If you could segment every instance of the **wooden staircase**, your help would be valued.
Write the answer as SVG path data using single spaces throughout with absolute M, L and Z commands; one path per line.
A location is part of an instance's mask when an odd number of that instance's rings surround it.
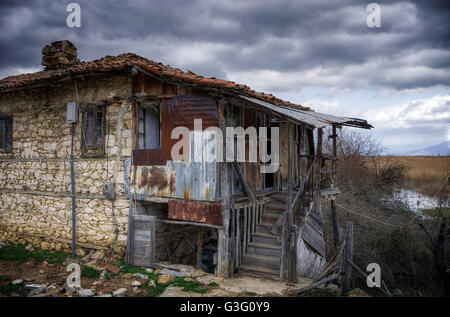
M 247 248 L 247 252 L 242 256 L 242 263 L 239 267 L 239 272 L 245 275 L 262 276 L 279 280 L 280 275 L 281 255 L 281 242 L 280 237 L 273 235 L 271 232 L 272 227 L 276 222 L 278 218 L 286 209 L 287 193 L 279 192 L 272 194 L 270 203 L 265 205 L 264 211 L 261 216 L 261 221 L 257 226 L 256 230 L 253 234 Z

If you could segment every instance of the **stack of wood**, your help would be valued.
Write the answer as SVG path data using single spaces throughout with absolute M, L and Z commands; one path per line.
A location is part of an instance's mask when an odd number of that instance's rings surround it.
M 67 40 L 63 40 L 61 41 L 57 41 L 45 46 L 42 51 L 42 63 L 46 70 L 53 69 L 58 69 L 68 67 L 76 64 L 80 64 L 80 61 L 77 57 L 77 50 L 73 43 Z

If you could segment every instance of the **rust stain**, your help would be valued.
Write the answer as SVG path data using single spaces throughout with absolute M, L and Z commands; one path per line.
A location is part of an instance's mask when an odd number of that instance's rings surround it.
M 161 191 L 170 185 L 166 177 L 166 176 L 164 168 L 154 166 L 150 168 L 150 176 L 148 179 L 148 183 L 150 187 L 156 187 L 158 191 Z
M 187 190 L 186 186 L 185 184 L 184 191 L 183 195 L 184 199 L 190 199 L 190 193 L 188 189 Z
M 169 189 L 170 193 L 174 193 L 175 191 L 175 175 L 173 174 L 172 173 L 169 184 Z
M 216 225 L 222 225 L 222 220 L 221 205 L 218 203 L 210 203 L 190 202 L 174 200 L 170 200 L 169 203 L 168 218 L 182 220 L 191 221 Z
M 209 186 L 206 186 L 205 199 L 205 200 L 209 200 L 210 199 L 209 195 L 210 196 L 209 190 Z
M 141 177 L 141 181 L 139 187 L 141 188 L 147 185 L 148 177 L 148 169 L 146 168 L 142 168 Z

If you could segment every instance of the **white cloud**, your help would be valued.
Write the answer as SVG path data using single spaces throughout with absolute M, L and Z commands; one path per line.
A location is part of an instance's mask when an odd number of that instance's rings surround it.
M 424 99 L 417 99 L 401 105 L 395 105 L 372 109 L 365 112 L 364 116 L 380 128 L 426 128 L 427 126 L 432 127 L 435 129 L 441 127 L 446 130 L 450 123 L 450 95 L 437 95 L 433 97 Z

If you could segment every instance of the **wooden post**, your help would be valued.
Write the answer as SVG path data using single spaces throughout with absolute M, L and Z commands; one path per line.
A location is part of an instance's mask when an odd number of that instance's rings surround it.
M 247 220 L 248 216 L 247 207 L 244 207 L 243 210 L 243 214 L 244 218 L 243 223 L 243 254 L 245 255 L 247 251 Z
M 236 230 L 235 244 L 236 264 L 236 268 L 239 266 L 240 262 L 240 220 L 240 209 L 237 209 L 235 230 Z
M 229 207 L 230 201 L 230 165 L 226 163 L 226 146 L 224 141 L 223 150 L 223 162 L 218 163 L 219 168 L 220 186 L 220 190 L 222 205 L 223 229 L 218 229 L 218 261 L 216 274 L 221 277 L 228 278 L 230 274 L 230 270 L 229 263 L 230 265 L 229 244 L 229 231 L 230 211 Z M 219 124 L 223 134 L 226 135 L 226 122 L 225 105 L 220 101 L 218 102 Z
M 230 216 L 230 232 L 231 254 L 232 269 L 233 273 L 236 267 L 236 262 L 235 251 L 236 247 L 235 242 L 236 242 L 235 229 L 235 222 L 236 224 L 235 217 L 236 215 L 234 210 L 232 208 L 230 211 L 231 215 Z
M 280 280 L 284 282 L 287 278 L 287 274 L 286 270 L 287 266 L 287 255 L 288 251 L 287 249 L 288 243 L 286 219 L 286 215 L 282 224 L 282 233 L 281 237 L 282 241 L 281 260 L 280 271 Z
M 333 149 L 332 148 L 334 158 L 332 161 L 332 171 L 336 171 L 337 163 L 336 164 L 337 154 L 337 140 L 336 127 L 337 126 L 333 125 L 332 130 L 332 135 L 333 139 L 332 143 Z M 331 177 L 331 181 L 332 187 L 336 187 L 337 185 L 337 181 L 336 183 L 337 178 L 336 176 L 336 172 L 332 172 Z
M 351 280 L 352 266 L 351 264 L 353 260 L 353 223 L 351 222 L 347 222 L 346 228 L 345 245 L 345 263 L 344 267 L 345 277 L 343 286 L 342 291 L 343 294 L 345 294 L 351 290 Z
M 295 270 L 293 266 L 295 254 L 294 237 L 293 229 L 294 221 L 293 214 L 294 212 L 292 204 L 293 198 L 293 175 L 292 152 L 292 123 L 288 123 L 287 135 L 288 135 L 288 173 L 288 188 L 287 211 L 288 209 L 287 218 L 287 240 L 286 238 L 287 246 L 287 277 L 288 281 L 294 281 Z
M 202 261 L 203 243 L 203 239 L 204 227 L 199 227 L 198 230 L 197 249 L 197 269 L 201 269 L 202 267 Z
M 338 219 L 337 213 L 336 210 L 336 200 L 335 202 L 336 197 L 332 197 L 331 202 L 332 222 L 333 232 L 334 238 L 334 242 L 335 250 L 339 250 L 338 249 L 340 243 L 339 238 Z

